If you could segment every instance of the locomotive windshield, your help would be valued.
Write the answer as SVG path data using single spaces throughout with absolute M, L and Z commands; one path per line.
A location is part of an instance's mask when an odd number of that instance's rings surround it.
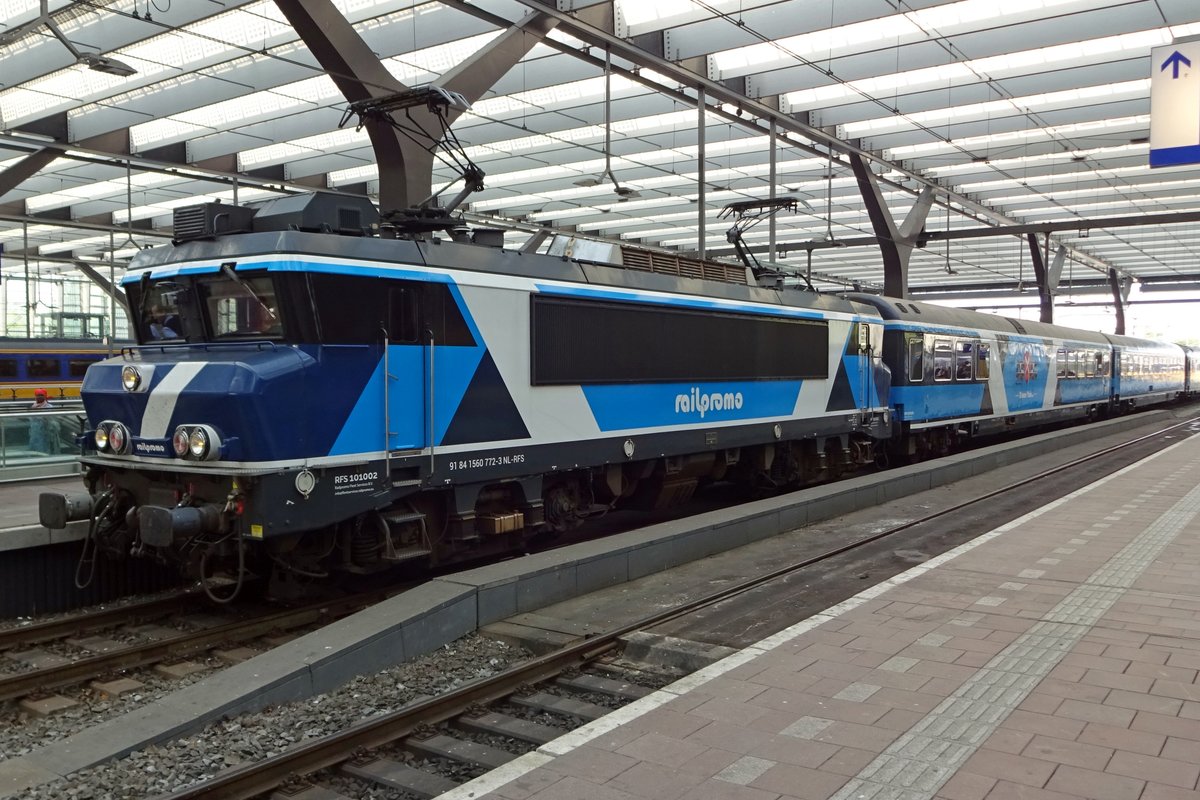
M 283 334 L 283 314 L 279 307 L 275 278 L 265 275 L 239 276 L 230 269 L 219 273 L 167 278 L 156 281 L 146 280 L 128 287 L 133 309 L 138 319 L 139 340 L 143 343 L 199 342 L 241 338 L 280 338 Z

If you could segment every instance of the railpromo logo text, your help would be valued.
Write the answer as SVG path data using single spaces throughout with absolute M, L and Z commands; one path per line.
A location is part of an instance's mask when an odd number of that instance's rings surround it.
M 706 393 L 701 391 L 699 387 L 691 387 L 689 393 L 675 395 L 675 414 L 691 414 L 698 413 L 702 420 L 709 411 L 737 410 L 743 408 L 744 398 L 742 392 L 718 392 Z

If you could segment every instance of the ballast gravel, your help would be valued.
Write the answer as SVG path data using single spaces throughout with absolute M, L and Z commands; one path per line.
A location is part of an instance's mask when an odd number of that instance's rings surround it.
M 355 679 L 337 691 L 249 715 L 219 721 L 194 734 L 132 754 L 123 758 L 26 791 L 21 797 L 38 800 L 131 800 L 172 792 L 211 777 L 222 770 L 275 755 L 301 741 L 333 733 L 365 718 L 396 710 L 421 695 L 438 695 L 481 677 L 487 677 L 529 657 L 525 651 L 507 644 L 473 635 L 454 642 L 416 660 L 370 676 Z M 0 732 L 0 748 L 9 753 L 6 735 Z

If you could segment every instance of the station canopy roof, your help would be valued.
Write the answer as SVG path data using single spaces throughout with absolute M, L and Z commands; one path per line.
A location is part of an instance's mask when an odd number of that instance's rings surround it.
M 453 127 L 470 157 L 486 171 L 485 188 L 467 201 L 470 222 L 508 225 L 507 244 L 520 245 L 539 225 L 694 254 L 700 246 L 702 208 L 707 255 L 732 258 L 722 206 L 771 196 L 771 122 L 762 107 L 777 110 L 774 195 L 796 197 L 797 206 L 776 216 L 777 262 L 802 272 L 811 265 L 820 288 L 883 285 L 879 246 L 855 242 L 875 235 L 847 156 L 799 131 L 816 129 L 867 152 L 892 217 L 902 221 L 924 184 L 937 188 L 927 232 L 1059 221 L 1049 250 L 1068 249 L 1062 282 L 1101 282 L 1108 267 L 1150 285 L 1200 287 L 1200 226 L 1183 222 L 1106 228 L 1104 218 L 1200 213 L 1200 165 L 1149 168 L 1151 49 L 1200 34 L 1200 4 L 1193 0 L 611 0 L 563 0 L 569 18 L 496 82 Z M 42 273 L 73 269 L 73 261 L 122 265 L 136 249 L 169 240 L 172 209 L 201 199 L 248 202 L 313 187 L 377 195 L 378 171 L 366 132 L 345 121 L 346 101 L 271 0 L 0 0 L 0 171 L 0 230 L 5 274 L 17 273 L 26 258 Z M 539 5 L 533 0 L 333 0 L 395 77 L 408 86 L 430 84 Z M 1007 235 L 930 242 L 911 257 L 909 284 L 919 295 L 1033 284 L 1027 240 Z M 697 85 L 679 76 L 681 68 L 747 100 L 706 94 L 703 201 L 701 205 Z M 622 194 L 605 173 L 605 50 L 585 29 L 612 34 L 623 46 L 610 48 L 611 168 Z M 748 244 L 766 248 L 770 227 L 764 223 L 747 232 Z M 439 164 L 434 185 L 457 177 Z

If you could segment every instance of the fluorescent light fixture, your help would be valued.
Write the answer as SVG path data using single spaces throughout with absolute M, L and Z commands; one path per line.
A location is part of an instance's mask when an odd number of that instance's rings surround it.
M 77 58 L 77 63 L 87 66 L 91 70 L 107 74 L 123 77 L 128 77 L 138 73 L 135 68 L 115 58 L 89 53 L 83 53 Z

